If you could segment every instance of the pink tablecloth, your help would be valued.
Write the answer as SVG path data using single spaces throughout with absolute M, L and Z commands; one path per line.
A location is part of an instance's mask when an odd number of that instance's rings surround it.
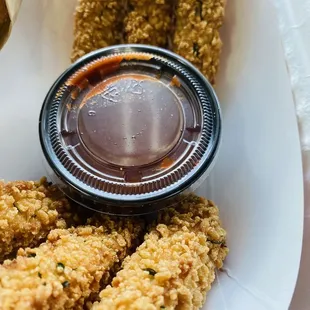
M 298 118 L 303 161 L 305 204 L 304 233 L 303 248 L 299 275 L 295 292 L 291 305 L 291 310 L 310 310 L 310 207 L 310 43 L 309 39 L 310 27 L 310 0 L 272 0 L 276 7 L 281 35 L 288 68 L 291 79 L 292 89 L 294 97 L 296 109 L 296 114 Z

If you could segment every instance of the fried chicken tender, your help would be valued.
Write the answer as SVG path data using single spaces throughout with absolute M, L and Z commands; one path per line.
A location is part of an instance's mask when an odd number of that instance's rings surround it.
M 16 309 L 21 310 L 36 309 L 40 310 L 55 309 L 83 309 L 84 303 L 92 293 L 99 292 L 101 285 L 104 285 L 109 278 L 109 270 L 129 253 L 138 238 L 143 226 L 140 221 L 130 219 L 118 219 L 117 222 L 107 217 L 102 217 L 99 222 L 103 225 L 98 227 L 89 225 L 66 229 L 54 229 L 48 236 L 48 240 L 37 248 L 19 249 L 17 258 L 13 260 L 6 260 L 0 268 L 0 310 L 11 310 Z
M 105 47 L 121 43 L 122 39 L 124 12 L 123 0 L 79 0 L 75 13 L 74 32 L 74 40 L 71 58 L 72 62 L 73 62 L 84 55 L 92 51 Z
M 145 236 L 145 240 L 132 256 L 125 258 L 123 265 L 123 269 L 117 273 L 110 286 L 101 291 L 100 295 L 101 301 L 94 304 L 92 310 L 139 310 L 174 309 L 190 310 L 199 309 L 205 301 L 205 296 L 215 278 L 215 268 L 221 268 L 228 251 L 226 244 L 226 232 L 221 226 L 217 207 L 212 202 L 190 194 L 185 200 L 178 203 L 177 207 L 160 212 L 156 224 L 150 228 L 149 233 Z
M 57 189 L 56 187 L 48 184 L 45 178 L 38 182 L 28 181 L 22 181 L 10 182 L 6 184 L 0 181 L 0 260 L 2 261 L 10 255 L 14 255 L 19 247 L 24 247 L 37 246 L 47 236 L 51 229 L 60 228 L 65 228 L 74 224 L 79 223 L 79 218 L 71 209 L 69 203 Z
M 220 55 L 222 44 L 220 37 L 219 30 L 223 22 L 225 0 L 177 0 L 177 3 L 175 11 L 176 27 L 173 39 L 173 51 L 182 56 L 191 62 L 204 74 L 211 84 L 215 84 L 215 78 L 218 68 Z
M 168 35 L 171 24 L 171 19 L 173 6 L 171 0 L 129 0 L 129 6 L 131 9 L 126 18 L 125 25 L 126 43 L 148 44 L 157 46 L 166 47 L 167 43 Z

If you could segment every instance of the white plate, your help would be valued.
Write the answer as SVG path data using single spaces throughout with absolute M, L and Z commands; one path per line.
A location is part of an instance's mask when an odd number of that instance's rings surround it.
M 223 108 L 224 124 L 224 138 L 218 162 L 205 188 L 200 191 L 212 197 L 221 208 L 221 215 L 228 234 L 228 241 L 231 251 L 226 262 L 226 272 L 221 272 L 208 298 L 205 309 L 226 310 L 264 310 L 282 310 L 288 308 L 294 288 L 299 266 L 303 223 L 303 194 L 301 160 L 297 127 L 292 97 L 274 11 L 268 0 L 236 0 L 228 2 L 226 22 L 223 30 L 224 50 L 217 90 Z M 45 0 L 24 1 L 11 38 L 0 54 L 0 139 L 1 143 L 0 162 L 0 177 L 7 179 L 36 179 L 45 173 L 41 161 L 41 151 L 38 138 L 38 116 L 44 97 L 54 80 L 69 64 L 69 57 L 72 39 L 72 16 L 75 0 Z

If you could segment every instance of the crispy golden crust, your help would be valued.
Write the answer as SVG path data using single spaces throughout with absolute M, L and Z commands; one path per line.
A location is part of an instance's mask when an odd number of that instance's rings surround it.
M 74 40 L 71 60 L 73 61 L 90 52 L 108 46 L 121 43 L 122 39 L 122 23 L 124 16 L 124 7 L 121 0 L 79 0 L 75 13 L 74 34 Z
M 178 0 L 175 11 L 176 27 L 173 39 L 173 51 L 184 57 L 195 65 L 208 79 L 213 85 L 215 82 L 215 78 L 218 68 L 221 49 L 222 44 L 219 33 L 219 29 L 223 23 L 224 11 L 224 0 Z
M 119 219 L 115 222 L 108 218 L 102 218 L 99 222 L 103 225 L 99 227 L 88 225 L 75 228 L 53 230 L 48 236 L 48 241 L 33 249 L 19 250 L 17 258 L 11 261 L 7 260 L 0 268 L 0 310 L 22 309 L 83 309 L 84 302 L 93 294 L 100 290 L 100 285 L 105 285 L 109 277 L 109 271 L 127 255 L 142 229 L 142 223 L 134 220 Z
M 160 213 L 156 224 L 150 228 L 149 232 L 145 237 L 145 241 L 132 256 L 126 258 L 123 264 L 123 268 L 112 281 L 112 285 L 100 292 L 101 301 L 93 305 L 93 310 L 136 310 L 177 309 L 199 309 L 203 304 L 206 294 L 210 289 L 215 277 L 215 269 L 221 267 L 228 252 L 225 242 L 226 238 L 226 231 L 221 227 L 217 207 L 210 201 L 191 195 L 178 204 L 177 208 L 166 210 Z
M 129 252 L 137 247 L 141 242 L 140 236 L 144 229 L 145 223 L 141 218 L 135 217 L 124 217 L 110 216 L 98 213 L 95 213 L 92 217 L 88 219 L 86 224 L 98 227 L 103 226 L 109 232 L 115 232 L 124 237 L 126 241 L 128 250 L 124 254 L 128 255 Z M 126 257 L 120 256 L 121 260 Z
M 130 43 L 147 44 L 165 47 L 167 46 L 168 33 L 171 25 L 172 1 L 168 0 L 143 0 L 139 1 L 135 0 L 129 0 L 130 11 L 126 17 L 125 24 L 126 43 Z
M 79 217 L 72 211 L 68 202 L 58 190 L 54 186 L 50 186 L 44 178 L 39 182 L 27 181 L 19 181 L 6 183 L 0 182 L 0 260 L 2 261 L 10 255 L 14 255 L 19 247 L 25 247 L 36 246 L 45 238 L 51 229 L 60 228 L 64 228 L 73 224 L 79 223 Z

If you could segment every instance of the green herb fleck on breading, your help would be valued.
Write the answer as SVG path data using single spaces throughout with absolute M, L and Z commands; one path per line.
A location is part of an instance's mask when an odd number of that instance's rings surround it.
M 148 272 L 151 276 L 155 276 L 156 272 L 157 273 L 154 269 L 148 268 L 144 269 L 143 270 Z
M 63 288 L 66 288 L 70 286 L 70 283 L 68 281 L 64 281 L 62 284 Z

